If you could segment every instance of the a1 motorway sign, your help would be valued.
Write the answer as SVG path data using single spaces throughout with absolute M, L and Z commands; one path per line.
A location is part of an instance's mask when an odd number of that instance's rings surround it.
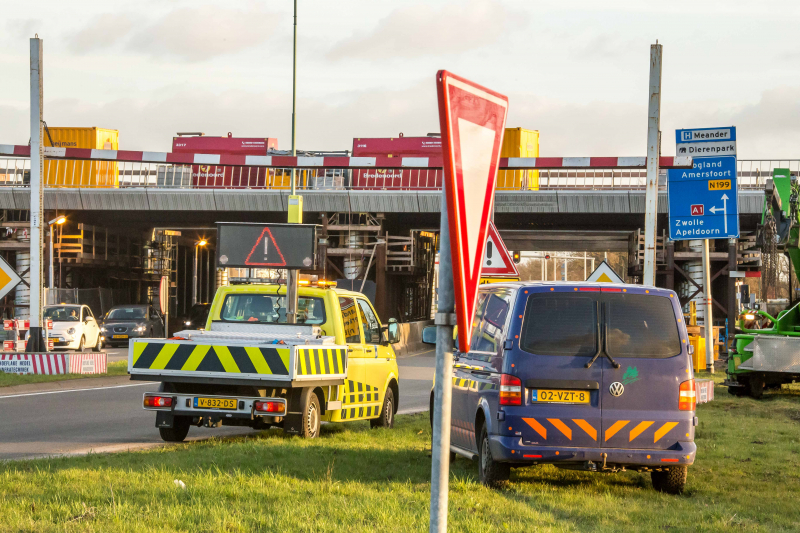
M 437 74 L 437 84 L 445 179 L 443 188 L 446 196 L 458 331 L 459 350 L 464 353 L 468 352 L 474 313 L 494 195 L 497 172 L 508 107 L 507 97 L 443 70 Z
M 736 127 L 676 130 L 677 155 L 693 157 L 693 169 L 668 169 L 669 218 L 670 240 L 739 238 L 736 148 Z

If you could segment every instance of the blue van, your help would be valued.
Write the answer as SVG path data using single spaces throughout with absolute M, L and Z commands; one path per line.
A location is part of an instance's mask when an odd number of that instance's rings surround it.
M 562 468 L 601 472 L 633 470 L 650 473 L 655 490 L 676 494 L 684 490 L 688 468 L 695 460 L 695 391 L 688 339 L 677 295 L 672 291 L 642 285 L 551 282 L 520 282 L 485 285 L 480 288 L 469 353 L 454 354 L 451 424 L 451 453 L 478 460 L 480 482 L 492 486 L 509 480 L 510 468 L 549 463 Z

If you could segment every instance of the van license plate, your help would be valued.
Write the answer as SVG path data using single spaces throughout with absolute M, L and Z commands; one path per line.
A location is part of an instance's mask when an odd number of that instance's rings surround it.
M 128 339 L 129 336 L 127 335 L 112 335 L 112 338 L 115 339 Z
M 194 408 L 205 408 L 220 409 L 237 410 L 237 400 L 233 398 L 212 398 L 196 397 L 194 400 Z
M 561 390 L 531 390 L 531 401 L 534 402 L 561 403 L 589 403 L 590 395 L 589 391 Z

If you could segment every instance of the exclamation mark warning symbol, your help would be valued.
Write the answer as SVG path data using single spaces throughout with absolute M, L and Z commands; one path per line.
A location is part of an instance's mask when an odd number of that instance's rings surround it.
M 491 266 L 492 262 L 491 260 L 493 253 L 493 242 L 489 239 L 486 245 L 486 260 L 485 262 L 486 266 Z
M 250 266 L 262 266 L 285 267 L 287 263 L 269 228 L 264 228 L 251 250 L 244 264 Z M 264 242 L 263 247 L 263 258 L 259 258 L 258 252 L 262 238 Z M 270 252 L 272 255 L 270 258 Z

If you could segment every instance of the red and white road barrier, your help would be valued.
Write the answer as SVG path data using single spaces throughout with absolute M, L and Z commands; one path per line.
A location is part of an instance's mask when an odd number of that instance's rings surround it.
M 77 374 L 98 374 L 107 372 L 107 353 L 73 353 L 69 355 L 69 372 Z
M 26 340 L 4 340 L 3 343 L 3 352 L 24 352 L 26 347 Z
M 0 370 L 7 373 L 26 374 L 38 374 L 49 375 L 66 374 L 69 370 L 69 355 L 64 353 L 50 354 L 35 353 L 33 354 L 0 354 Z
M 714 399 L 714 382 L 709 379 L 702 379 L 698 380 L 695 380 L 696 400 L 696 404 L 707 403 Z
M 47 159 L 91 160 L 125 162 L 187 164 L 194 165 L 245 166 L 285 168 L 339 168 L 343 169 L 384 168 L 442 168 L 442 157 L 324 157 L 212 154 L 86 149 L 78 148 L 44 147 L 44 156 Z M 542 157 L 538 158 L 500 158 L 499 169 L 571 169 L 575 168 L 596 169 L 647 169 L 646 157 Z M 659 168 L 692 168 L 693 162 L 690 156 L 660 156 Z M 0 155 L 30 157 L 30 145 L 0 145 Z

